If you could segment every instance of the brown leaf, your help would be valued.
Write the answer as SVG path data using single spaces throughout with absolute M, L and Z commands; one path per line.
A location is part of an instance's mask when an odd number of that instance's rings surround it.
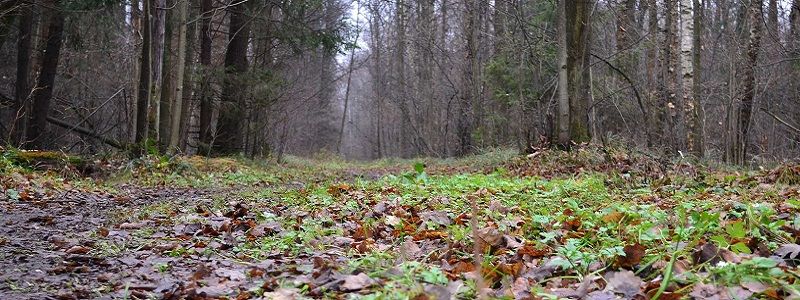
M 721 261 L 720 252 L 718 247 L 712 243 L 705 243 L 698 249 L 692 254 L 694 264 L 699 264 L 708 263 L 711 265 L 715 265 Z
M 602 219 L 605 223 L 618 223 L 625 216 L 624 214 L 620 212 L 615 211 L 603 216 Z
M 457 261 L 453 266 L 452 270 L 450 270 L 447 274 L 450 279 L 454 279 L 458 277 L 463 273 L 467 273 L 475 271 L 475 266 L 473 263 L 464 261 Z
M 518 277 L 514 282 L 511 287 L 511 293 L 515 300 L 522 300 L 533 299 L 530 290 L 530 284 L 528 279 L 522 277 Z
M 552 251 L 546 247 L 538 248 L 532 244 L 526 243 L 525 245 L 517 250 L 518 255 L 522 256 L 523 255 L 527 255 L 531 257 L 532 258 L 538 258 L 543 257 L 550 254 Z
M 624 295 L 626 299 L 632 299 L 639 294 L 643 283 L 643 280 L 630 271 L 627 270 L 623 271 L 606 273 L 606 280 L 607 284 L 606 289 L 615 293 Z
M 411 260 L 418 258 L 422 250 L 412 239 L 408 238 L 400 247 L 400 253 L 403 258 Z
M 139 229 L 145 226 L 145 223 L 143 222 L 131 223 L 126 222 L 119 225 L 119 228 L 125 230 L 134 230 Z
M 108 229 L 104 227 L 100 227 L 99 229 L 98 227 L 97 233 L 98 235 L 103 237 L 107 237 L 109 233 L 109 231 Z
M 625 256 L 621 256 L 617 258 L 617 263 L 620 267 L 624 268 L 631 269 L 640 263 L 645 254 L 645 247 L 638 243 L 634 244 L 625 246 L 623 249 Z
M 502 243 L 503 239 L 502 238 L 503 236 L 498 229 L 492 226 L 488 226 L 480 229 L 477 231 L 477 235 L 480 240 L 486 245 L 492 246 L 494 247 L 498 246 Z
M 443 231 L 433 230 L 424 230 L 414 235 L 413 239 L 416 240 L 414 241 L 433 239 L 444 239 L 448 237 L 448 236 L 447 232 Z
M 292 300 L 301 299 L 302 297 L 298 289 L 292 288 L 281 288 L 272 292 L 263 293 L 264 299 L 277 300 Z
M 92 249 L 81 245 L 76 245 L 66 250 L 66 253 L 71 254 L 85 254 L 87 253 Z
M 344 279 L 344 283 L 340 286 L 340 290 L 345 291 L 354 291 L 363 289 L 372 285 L 376 282 L 364 273 L 360 273 L 356 275 L 347 275 Z

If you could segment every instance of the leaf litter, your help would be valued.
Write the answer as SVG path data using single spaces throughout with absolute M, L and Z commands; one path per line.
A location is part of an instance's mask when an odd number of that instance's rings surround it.
M 793 168 L 781 167 L 780 171 L 744 172 L 721 170 L 686 164 L 664 166 L 654 161 L 643 163 L 632 154 L 611 154 L 613 162 L 582 158 L 593 153 L 563 154 L 547 152 L 496 164 L 489 169 L 428 162 L 424 166 L 327 166 L 323 172 L 313 172 L 300 165 L 271 170 L 278 173 L 265 180 L 263 167 L 227 162 L 214 178 L 182 179 L 169 188 L 144 176 L 126 184 L 74 185 L 53 175 L 15 173 L 2 177 L 6 193 L 0 231 L 1 258 L 0 299 L 341 299 L 467 299 L 477 297 L 475 278 L 484 277 L 490 297 L 517 299 L 649 299 L 659 294 L 659 299 L 743 299 L 748 298 L 779 299 L 800 297 L 798 278 L 800 211 L 798 188 L 787 174 Z M 482 250 L 483 265 L 475 266 L 474 242 Z M 469 208 L 469 197 L 478 199 L 478 212 Z M 151 171 L 175 175 L 175 168 Z M 479 228 L 470 228 L 470 218 L 477 218 Z M 663 170 L 659 175 L 644 175 L 647 170 Z M 234 171 L 242 178 L 221 179 Z M 547 170 L 552 162 L 570 162 Z

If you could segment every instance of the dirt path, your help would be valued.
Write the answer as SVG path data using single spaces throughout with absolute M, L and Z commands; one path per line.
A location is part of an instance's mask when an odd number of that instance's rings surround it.
M 42 198 L 2 202 L 3 212 L 0 217 L 0 299 L 60 299 L 111 298 L 114 283 L 129 265 L 119 262 L 119 258 L 99 250 L 99 236 L 127 235 L 123 232 L 114 230 L 117 220 L 126 217 L 123 212 L 136 213 L 138 207 L 160 202 L 183 201 L 199 202 L 220 191 L 208 191 L 185 189 L 147 189 L 132 187 L 122 187 L 117 194 L 127 196 L 119 197 L 106 193 L 94 192 L 66 191 Z

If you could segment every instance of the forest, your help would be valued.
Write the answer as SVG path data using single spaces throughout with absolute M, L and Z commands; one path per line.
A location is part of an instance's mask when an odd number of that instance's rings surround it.
M 589 299 L 800 299 L 800 0 L 0 0 L 0 287 L 0 299 Z

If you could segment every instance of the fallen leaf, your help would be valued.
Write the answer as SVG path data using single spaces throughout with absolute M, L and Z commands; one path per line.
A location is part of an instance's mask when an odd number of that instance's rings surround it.
M 263 294 L 265 299 L 274 300 L 295 300 L 303 298 L 299 290 L 294 288 L 281 288 L 272 292 L 267 292 Z
M 800 265 L 800 245 L 796 244 L 784 244 L 775 251 L 775 255 L 781 258 L 787 262 L 791 266 L 796 266 Z
M 498 246 L 501 244 L 503 236 L 497 228 L 490 226 L 488 227 L 482 228 L 477 231 L 477 235 L 480 240 L 486 245 L 491 246 Z
M 615 293 L 624 295 L 625 299 L 632 299 L 639 294 L 643 283 L 642 279 L 635 275 L 632 271 L 624 270 L 625 271 L 613 272 L 608 272 L 605 276 L 607 284 L 606 289 Z
M 344 279 L 344 283 L 340 286 L 340 290 L 345 291 L 354 291 L 363 289 L 375 283 L 376 282 L 364 273 L 360 273 L 356 275 L 347 275 Z
M 71 254 L 85 254 L 92 250 L 89 248 L 85 246 L 80 245 L 76 245 L 66 250 L 66 253 Z
M 408 237 L 399 248 L 401 256 L 405 259 L 412 260 L 418 258 L 421 252 L 421 248 L 414 242 L 412 238 Z
M 429 211 L 420 213 L 421 219 L 426 222 L 430 222 L 439 225 L 446 226 L 451 224 L 450 218 L 446 212 L 442 211 Z
M 119 229 L 128 230 L 133 230 L 140 229 L 146 225 L 142 222 L 134 223 L 130 223 L 126 222 L 119 225 Z
M 720 251 L 718 247 L 712 243 L 705 243 L 698 249 L 692 254 L 693 260 L 695 264 L 699 264 L 708 263 L 711 265 L 715 265 L 721 261 Z
M 530 286 L 528 279 L 522 277 L 518 277 L 514 282 L 511 287 L 511 293 L 515 300 L 531 299 Z
M 636 244 L 624 246 L 623 250 L 626 256 L 619 256 L 617 259 L 617 263 L 620 267 L 624 268 L 631 269 L 640 263 L 645 254 L 645 247 L 640 244 L 636 243 Z

